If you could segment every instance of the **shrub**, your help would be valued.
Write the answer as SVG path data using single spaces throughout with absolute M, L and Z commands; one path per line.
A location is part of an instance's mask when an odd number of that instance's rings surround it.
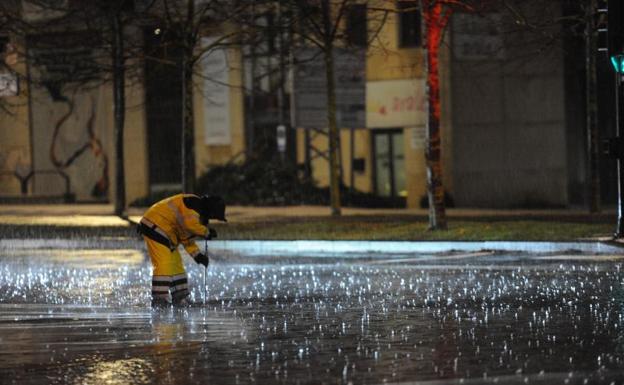
M 219 195 L 223 196 L 228 205 L 248 205 L 271 206 L 296 205 L 329 205 L 329 188 L 318 188 L 313 181 L 302 176 L 302 170 L 291 162 L 285 161 L 276 156 L 268 157 L 256 157 L 250 157 L 244 162 L 239 164 L 231 163 L 211 167 L 197 179 L 196 188 L 196 194 Z M 380 197 L 370 193 L 365 193 L 358 191 L 352 191 L 345 186 L 341 186 L 341 200 L 343 205 L 366 207 L 405 207 L 405 199 Z M 165 197 L 178 193 L 173 191 L 165 191 L 135 200 L 130 206 L 148 206 Z

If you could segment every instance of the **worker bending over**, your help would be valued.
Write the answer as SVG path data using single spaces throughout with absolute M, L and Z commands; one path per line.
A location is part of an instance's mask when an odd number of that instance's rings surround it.
M 172 303 L 178 306 L 185 306 L 189 304 L 188 280 L 178 247 L 181 243 L 187 253 L 198 263 L 207 267 L 209 263 L 208 256 L 203 254 L 193 240 L 198 237 L 209 239 L 216 237 L 216 231 L 208 226 L 209 219 L 215 219 L 226 222 L 225 215 L 225 202 L 220 196 L 199 196 L 191 194 L 178 194 L 160 201 L 151 206 L 145 213 L 139 223 L 138 230 L 143 236 L 153 267 L 152 288 L 152 306 L 167 306 Z

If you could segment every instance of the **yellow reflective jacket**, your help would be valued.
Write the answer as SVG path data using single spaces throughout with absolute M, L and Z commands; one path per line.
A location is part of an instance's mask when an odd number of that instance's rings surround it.
M 184 205 L 183 198 L 193 196 L 192 194 L 178 194 L 160 201 L 151 206 L 145 213 L 141 222 L 148 225 L 155 225 L 161 234 L 164 233 L 170 241 L 172 247 L 176 247 L 181 243 L 189 254 L 194 258 L 200 251 L 198 247 L 193 240 L 196 237 L 208 237 L 208 228 L 200 223 L 200 214 Z

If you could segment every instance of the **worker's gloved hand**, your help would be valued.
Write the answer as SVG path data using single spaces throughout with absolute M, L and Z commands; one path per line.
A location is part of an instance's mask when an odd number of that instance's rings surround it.
M 194 258 L 194 259 L 196 262 L 197 263 L 205 266 L 206 268 L 209 264 L 209 260 L 208 256 L 203 254 L 204 253 L 198 253 Z
M 209 232 L 207 238 L 209 240 L 216 238 L 217 238 L 217 233 L 215 229 L 213 228 L 209 228 Z

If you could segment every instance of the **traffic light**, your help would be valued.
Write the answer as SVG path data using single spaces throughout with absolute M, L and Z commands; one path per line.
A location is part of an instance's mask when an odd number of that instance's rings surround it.
M 616 72 L 620 73 L 624 73 L 624 16 L 623 14 L 624 8 L 621 0 L 608 0 L 606 12 L 607 14 L 607 23 L 606 27 L 607 31 L 607 48 L 608 54 Z

